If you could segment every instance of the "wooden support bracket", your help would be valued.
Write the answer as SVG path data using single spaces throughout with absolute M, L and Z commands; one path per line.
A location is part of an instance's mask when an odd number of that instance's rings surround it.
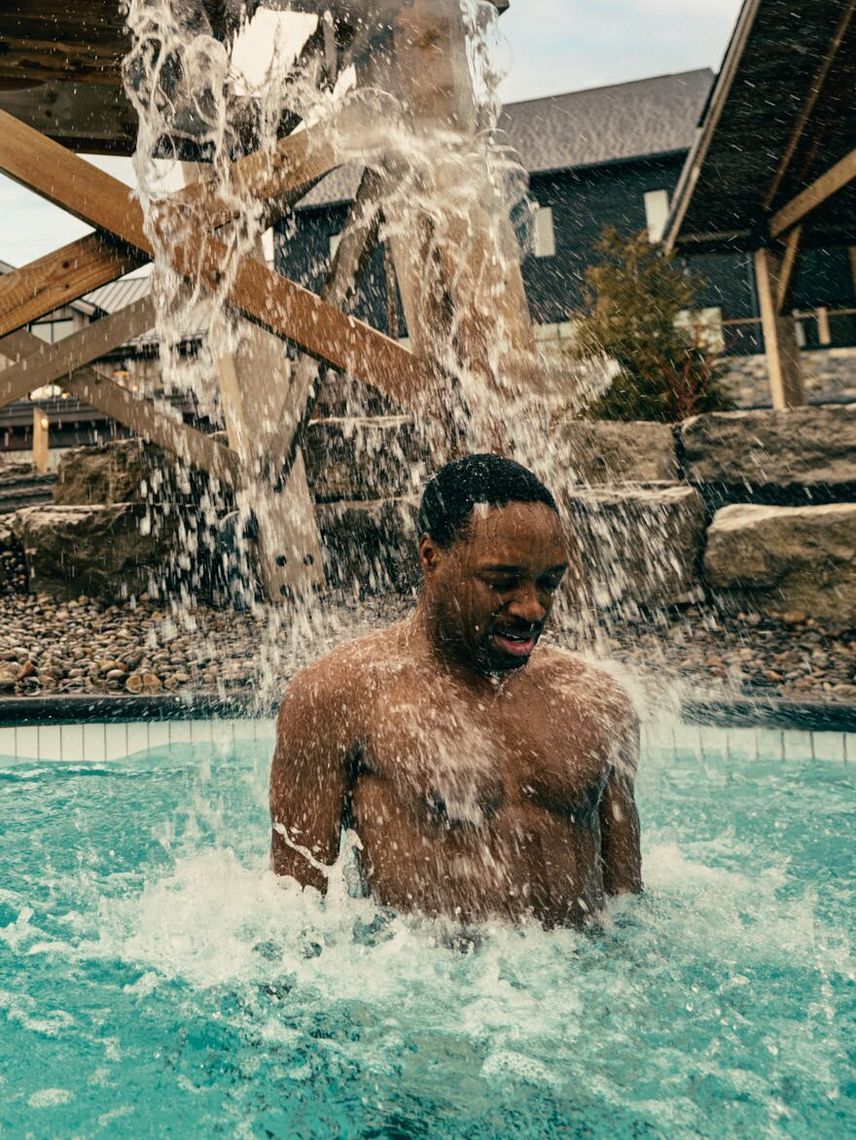
M 237 264 L 227 297 L 238 312 L 273 332 L 294 340 L 303 350 L 375 386 L 395 400 L 406 404 L 431 377 L 430 370 L 399 344 L 364 323 L 346 315 L 311 292 L 246 256 Z M 127 186 L 6 114 L 0 111 L 0 170 L 88 223 L 106 231 L 150 257 L 154 252 L 138 201 L 130 197 Z M 189 279 L 196 280 L 215 292 L 222 282 L 223 268 L 229 256 L 225 244 L 206 233 L 192 217 L 186 223 L 184 240 L 168 251 L 174 268 Z
M 800 406 L 805 403 L 801 372 L 800 355 L 792 316 L 779 314 L 776 307 L 779 277 L 781 273 L 781 260 L 771 249 L 760 249 L 755 254 L 756 283 L 758 291 L 773 406 L 778 409 Z
M 856 149 L 854 149 L 814 182 L 773 215 L 769 223 L 770 235 L 775 238 L 780 237 L 793 226 L 800 222 L 831 197 L 856 178 Z
M 69 376 L 80 366 L 88 364 L 114 350 L 154 324 L 154 305 L 151 297 L 145 297 L 109 316 L 91 323 L 78 332 L 50 345 L 34 338 L 38 347 L 23 359 L 0 372 L 0 407 L 22 398 L 35 389 Z
M 776 313 L 782 313 L 785 307 L 793 285 L 802 232 L 802 225 L 797 225 L 789 233 L 778 276 L 776 296 Z
M 135 395 L 96 369 L 87 366 L 78 368 L 69 376 L 62 378 L 64 389 L 147 440 L 176 455 L 181 459 L 233 487 L 238 487 L 240 478 L 237 457 L 234 452 L 208 435 L 186 424 L 161 410 L 151 400 Z M 0 353 L 10 359 L 31 356 L 44 348 L 44 343 L 28 331 L 20 330 L 0 340 Z M 7 374 L 0 371 L 0 379 Z

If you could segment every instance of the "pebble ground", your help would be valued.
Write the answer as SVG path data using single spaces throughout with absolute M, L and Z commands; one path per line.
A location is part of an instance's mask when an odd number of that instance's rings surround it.
M 130 693 L 251 694 L 277 695 L 295 669 L 336 642 L 403 615 L 411 604 L 400 598 L 324 606 L 325 618 L 291 631 L 272 627 L 269 616 L 200 607 L 181 609 L 146 599 L 135 604 L 104 605 L 85 598 L 61 602 L 42 597 L 14 595 L 0 598 L 0 697 L 21 695 Z M 702 695 L 761 696 L 856 704 L 856 631 L 813 620 L 798 612 L 771 617 L 751 613 L 723 617 L 696 606 L 679 613 L 605 626 L 599 650 L 637 675 L 645 688 L 662 691 L 664 685 L 679 684 L 683 692 Z

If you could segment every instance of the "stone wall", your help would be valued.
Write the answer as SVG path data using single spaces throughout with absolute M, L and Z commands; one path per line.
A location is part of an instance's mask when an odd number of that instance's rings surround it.
M 722 413 L 700 416 L 678 425 L 565 422 L 555 424 L 539 464 L 572 522 L 590 592 L 599 609 L 634 615 L 706 598 L 720 606 L 767 613 L 802 612 L 856 627 L 856 407 L 835 406 L 793 410 Z M 85 449 L 69 456 L 56 484 L 57 505 L 19 511 L 6 518 L 9 576 L 23 577 L 14 560 L 23 547 L 31 588 L 65 596 L 76 593 L 121 595 L 143 590 L 161 570 L 198 559 L 208 533 L 196 495 L 178 477 L 162 479 L 160 514 L 151 510 L 151 460 L 130 440 L 105 449 Z M 352 592 L 413 591 L 418 585 L 416 515 L 420 490 L 427 468 L 410 420 L 401 416 L 362 420 L 324 419 L 311 423 L 304 446 L 330 585 Z M 224 553 L 215 541 L 208 555 L 216 562 Z
M 856 347 L 841 347 L 803 351 L 800 355 L 807 401 L 813 404 L 825 402 L 856 401 Z M 769 376 L 765 354 L 756 354 L 730 357 L 726 359 L 723 377 L 725 389 L 739 408 L 762 408 L 771 406 Z
M 799 611 L 856 626 L 856 594 L 851 581 L 856 554 L 856 407 L 833 406 L 795 410 L 722 413 L 696 417 L 673 429 L 670 425 L 566 421 L 557 424 L 545 446 L 553 473 L 549 477 L 573 523 L 594 602 L 601 609 L 633 614 L 707 598 L 722 607 L 770 613 Z M 402 432 L 403 421 L 390 418 L 371 427 L 371 454 L 384 471 L 367 470 L 359 426 L 345 434 L 339 421 L 313 424 L 313 462 L 322 472 L 324 453 L 335 454 L 335 487 L 340 498 L 320 508 L 319 517 L 335 582 L 357 581 L 372 589 L 415 586 L 419 577 L 414 555 L 417 495 L 409 462 L 413 436 Z M 380 481 L 397 506 L 372 500 L 371 490 Z

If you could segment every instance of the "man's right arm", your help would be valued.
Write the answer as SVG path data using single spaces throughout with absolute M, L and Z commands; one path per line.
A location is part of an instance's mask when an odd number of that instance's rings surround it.
M 338 855 L 343 814 L 348 787 L 348 759 L 352 744 L 348 730 L 349 712 L 343 686 L 336 686 L 335 679 L 323 665 L 316 665 L 298 674 L 289 685 L 279 712 L 276 745 L 270 778 L 270 805 L 272 825 L 272 867 L 276 874 L 293 877 L 303 886 L 311 885 L 324 893 L 328 878 L 322 869 L 332 866 Z

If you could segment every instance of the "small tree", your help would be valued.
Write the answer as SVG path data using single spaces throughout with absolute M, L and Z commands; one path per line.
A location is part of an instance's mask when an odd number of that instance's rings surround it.
M 573 355 L 582 360 L 604 355 L 614 361 L 618 369 L 610 387 L 582 411 L 587 418 L 676 422 L 697 413 L 725 409 L 733 406 L 721 390 L 719 376 L 721 363 L 718 346 L 711 342 L 710 329 L 691 316 L 700 282 L 642 233 L 627 238 L 608 226 L 596 245 L 602 260 L 586 270 L 586 310 L 577 319 Z

